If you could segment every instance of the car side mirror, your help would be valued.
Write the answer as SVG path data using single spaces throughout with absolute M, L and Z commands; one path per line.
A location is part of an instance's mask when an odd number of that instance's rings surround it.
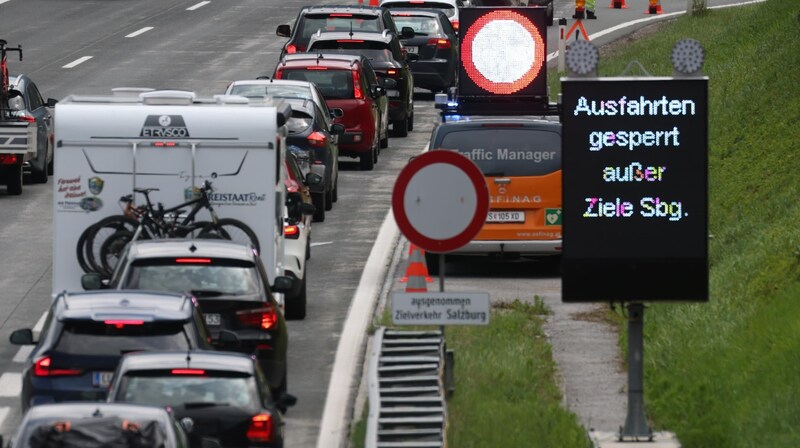
M 407 39 L 415 37 L 415 33 L 414 29 L 410 27 L 404 26 L 401 30 L 401 38 L 403 39 Z
M 10 343 L 16 345 L 32 345 L 37 344 L 33 337 L 33 333 L 31 329 L 21 329 L 13 331 L 10 335 L 9 338 Z
M 288 408 L 296 405 L 297 401 L 297 397 L 291 394 L 284 392 L 282 392 L 278 398 L 278 403 L 283 406 Z
M 277 276 L 272 287 L 272 292 L 281 293 L 287 293 L 291 291 L 293 287 L 294 281 L 291 277 L 285 276 Z
M 57 100 L 53 98 L 48 98 L 47 101 L 47 107 L 52 108 L 58 103 L 58 100 Z
M 406 60 L 410 62 L 414 62 L 419 60 L 419 55 L 414 53 L 407 53 L 406 56 Z
M 332 134 L 337 135 L 341 135 L 345 134 L 346 129 L 344 125 L 339 123 L 335 123 L 337 124 L 332 124 L 331 129 L 330 129 Z
M 301 195 L 297 192 L 291 192 L 287 194 L 286 199 L 287 212 L 290 222 L 296 222 L 302 219 L 302 214 L 303 210 L 302 206 L 303 202 Z
M 340 118 L 344 115 L 344 111 L 340 108 L 332 108 L 329 111 L 332 119 L 333 118 Z
M 277 27 L 276 32 L 277 35 L 283 37 L 291 37 L 291 29 L 290 25 L 286 24 L 282 24 Z
M 322 176 L 318 174 L 313 172 L 310 172 L 306 174 L 305 179 L 305 184 L 308 186 L 316 186 L 322 184 L 323 180 Z
M 382 78 L 382 83 L 384 88 L 396 88 L 397 86 L 397 80 L 390 78 Z
M 82 275 L 81 280 L 81 284 L 84 290 L 89 291 L 94 290 L 107 289 L 109 280 L 102 275 L 98 273 L 87 273 Z

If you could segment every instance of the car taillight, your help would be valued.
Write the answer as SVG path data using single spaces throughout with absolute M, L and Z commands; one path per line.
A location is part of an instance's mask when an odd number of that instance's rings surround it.
M 432 46 L 436 46 L 437 49 L 450 49 L 451 47 L 451 41 L 448 39 L 434 38 L 427 40 L 427 45 Z
M 451 23 L 455 31 L 458 31 L 459 29 L 459 21 L 457 20 L 452 20 Z
M 0 154 L 0 165 L 4 165 L 5 164 L 9 165 L 13 165 L 18 163 L 18 159 L 17 155 L 13 154 Z
M 277 314 L 274 308 L 267 303 L 264 303 L 262 308 L 241 310 L 236 312 L 236 317 L 243 326 L 258 328 L 266 330 L 270 330 L 276 325 L 278 318 Z
M 271 414 L 259 414 L 252 417 L 246 435 L 249 441 L 254 442 L 269 442 L 272 438 L 273 424 Z
M 25 114 L 21 114 L 23 115 L 18 116 L 18 120 L 21 121 L 23 121 L 31 123 L 35 122 L 35 117 L 31 116 L 33 115 Z
M 354 88 L 354 98 L 357 99 L 363 99 L 364 97 L 363 91 L 362 91 L 360 83 L 359 74 L 355 69 L 352 73 L 353 82 Z
M 289 54 L 294 54 L 298 52 L 298 50 L 297 46 L 293 44 L 289 44 L 286 48 L 286 53 Z
M 298 239 L 300 234 L 298 225 L 289 225 L 284 227 L 284 235 L 286 238 L 293 239 Z
M 399 70 L 398 69 L 390 68 L 391 69 L 387 69 L 386 75 L 389 76 L 394 77 L 398 76 L 399 72 Z
M 106 320 L 103 322 L 107 325 L 113 326 L 118 329 L 123 328 L 128 325 L 143 325 L 145 321 L 141 320 Z
M 34 363 L 34 368 L 33 375 L 38 377 L 69 376 L 80 375 L 84 371 L 77 369 L 55 369 L 51 368 L 51 357 L 47 356 L 41 358 Z
M 307 140 L 310 146 L 315 147 L 325 147 L 327 139 L 325 135 L 319 131 L 315 131 L 308 136 Z
M 277 79 L 282 79 L 282 76 L 283 70 L 277 69 L 279 70 L 276 70 L 274 78 Z

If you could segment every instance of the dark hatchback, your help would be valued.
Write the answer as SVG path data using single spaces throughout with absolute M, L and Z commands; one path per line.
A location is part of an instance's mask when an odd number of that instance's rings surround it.
M 416 61 L 419 56 L 412 54 L 407 54 L 403 49 L 399 38 L 396 34 L 387 30 L 381 33 L 373 32 L 319 32 L 311 37 L 308 48 L 308 52 L 337 52 L 359 54 L 368 58 L 377 76 L 383 80 L 382 85 L 386 87 L 386 95 L 389 101 L 388 118 L 392 125 L 393 136 L 404 137 L 413 129 L 414 115 L 414 106 L 413 97 L 414 79 L 407 60 Z M 388 78 L 394 81 L 387 83 Z
M 128 244 L 121 256 L 108 287 L 116 289 L 140 289 L 166 291 L 190 291 L 197 298 L 214 346 L 219 349 L 253 354 L 267 374 L 270 386 L 277 395 L 286 391 L 288 334 L 284 315 L 272 291 L 295 294 L 291 289 L 296 282 L 287 277 L 277 277 L 271 287 L 263 262 L 251 246 L 224 240 L 208 240 L 164 239 L 134 241 Z
M 135 432 L 140 446 L 168 448 L 189 448 L 189 442 L 183 428 L 166 408 L 157 406 L 136 404 L 74 402 L 34 406 L 27 412 L 11 437 L 7 448 L 20 448 L 60 446 L 73 446 L 78 443 L 82 446 L 111 446 Z
M 296 402 L 296 398 L 288 393 L 273 398 L 262 371 L 252 357 L 237 353 L 223 352 L 155 352 L 151 353 L 134 353 L 123 358 L 116 372 L 109 393 L 109 401 L 168 406 L 186 429 L 192 446 L 200 446 L 201 438 L 214 438 L 225 448 L 266 447 L 284 447 L 284 422 L 282 413 Z
M 36 344 L 28 359 L 23 373 L 21 401 L 23 411 L 37 404 L 69 401 L 104 400 L 112 373 L 123 354 L 134 351 L 208 349 L 209 336 L 194 298 L 183 294 L 140 291 L 97 291 L 59 294 L 53 301 L 38 342 L 34 341 L 31 329 L 15 330 L 10 336 L 10 343 L 23 345 Z
M 417 54 L 418 60 L 408 63 L 414 78 L 414 86 L 427 89 L 434 92 L 443 91 L 450 87 L 455 85 L 459 56 L 459 43 L 457 33 L 447 17 L 440 9 L 412 9 L 392 8 L 391 13 L 398 26 L 412 28 L 415 33 L 414 37 L 402 40 L 403 48 L 410 54 Z
M 312 35 L 319 31 L 325 32 L 334 31 L 359 31 L 382 32 L 386 30 L 395 33 L 399 31 L 387 9 L 380 7 L 376 7 L 360 5 L 325 5 L 323 6 L 307 6 L 301 9 L 295 21 L 294 30 L 287 24 L 278 26 L 276 32 L 278 36 L 290 38 L 281 51 L 281 60 L 286 54 L 301 53 L 307 51 L 309 41 Z

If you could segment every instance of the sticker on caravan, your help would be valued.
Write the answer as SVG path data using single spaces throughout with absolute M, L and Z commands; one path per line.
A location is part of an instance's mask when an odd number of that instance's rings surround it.
M 104 184 L 104 180 L 96 175 L 95 177 L 88 179 L 88 187 L 90 192 L 94 195 L 98 195 L 102 192 Z
M 140 135 L 142 137 L 165 138 L 163 137 L 174 138 L 189 138 L 190 136 L 184 120 L 181 115 L 149 115 L 146 119 Z

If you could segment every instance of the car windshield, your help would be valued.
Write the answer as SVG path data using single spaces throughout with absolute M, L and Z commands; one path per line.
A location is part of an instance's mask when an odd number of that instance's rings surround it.
M 191 408 L 211 406 L 220 406 L 249 407 L 255 404 L 256 388 L 254 377 L 244 373 L 220 371 L 211 371 L 187 368 L 153 371 L 131 371 L 126 373 L 122 379 L 115 401 L 164 406 Z
M 143 322 L 134 318 L 128 319 L 115 318 L 102 321 L 84 320 L 70 320 L 64 321 L 63 330 L 53 350 L 58 354 L 75 355 L 118 356 L 128 352 L 148 350 L 185 350 L 191 348 L 188 340 L 188 336 L 184 331 L 184 322 L 172 321 Z
M 351 70 L 339 70 L 333 69 L 317 70 L 292 69 L 283 71 L 283 76 L 285 79 L 306 81 L 313 82 L 326 99 L 352 99 L 354 94 L 353 89 L 353 78 Z
M 548 174 L 561 169 L 561 138 L 557 132 L 546 131 L 535 129 L 499 127 L 488 126 L 458 130 L 446 133 L 437 148 L 457 150 L 475 162 L 486 176 L 534 176 Z
M 416 35 L 420 35 L 422 36 L 442 33 L 441 28 L 436 18 L 427 16 L 394 15 L 393 16 L 395 23 L 398 29 L 401 29 L 408 26 L 414 30 Z
M 234 85 L 231 89 L 230 94 L 235 95 L 239 95 L 247 97 L 256 97 L 269 96 L 287 98 L 292 98 L 313 99 L 311 91 L 309 87 L 296 85 L 266 85 L 262 84 L 256 85 L 245 85 Z
M 381 32 L 380 24 L 378 15 L 362 15 L 346 13 L 327 13 L 323 14 L 306 14 L 300 22 L 298 36 L 301 36 L 306 41 L 315 33 L 319 30 L 323 32 L 338 31 L 358 31 Z
M 124 287 L 128 289 L 181 292 L 189 291 L 200 297 L 211 295 L 252 295 L 260 293 L 258 269 L 250 262 L 210 258 L 167 258 L 163 259 L 141 259 L 134 261 Z
M 429 8 L 442 10 L 448 18 L 453 18 L 456 14 L 455 6 L 445 3 L 426 1 L 422 2 L 414 1 L 401 1 L 399 2 L 387 2 L 382 4 L 382 6 L 390 9 L 395 8 Z

